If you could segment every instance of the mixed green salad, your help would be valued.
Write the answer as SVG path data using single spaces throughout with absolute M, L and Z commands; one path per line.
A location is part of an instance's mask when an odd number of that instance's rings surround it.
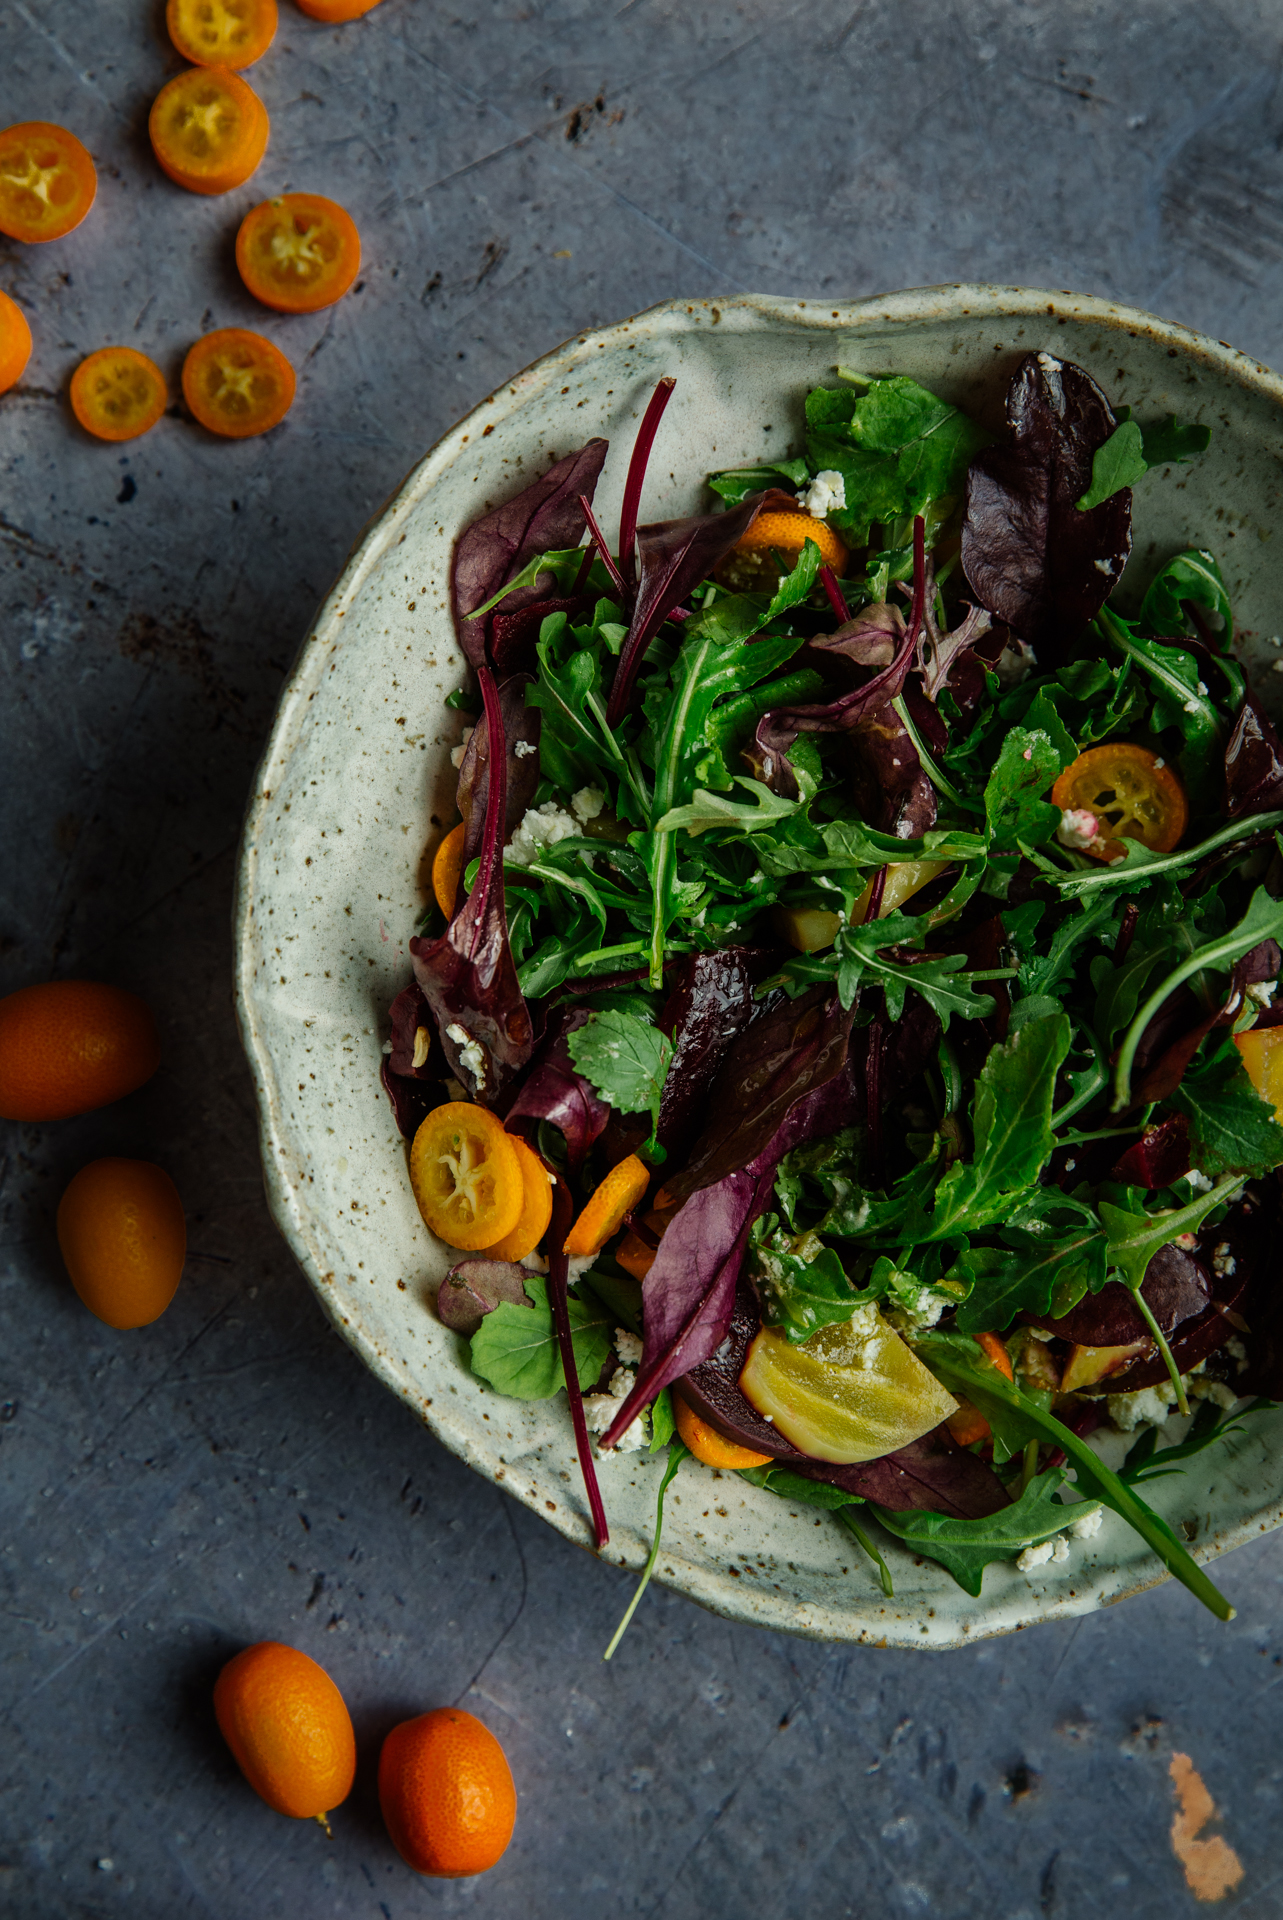
M 1283 1009 L 1273 1006 L 1283 944 L 1283 749 L 1234 652 L 1234 616 L 1216 559 L 1201 548 L 1167 558 L 1138 598 L 1114 599 L 1131 547 L 1132 485 L 1148 469 L 1198 458 L 1207 428 L 1129 418 L 1080 367 L 1040 352 L 1015 365 L 999 432 L 907 378 L 847 372 L 807 394 L 799 452 L 773 465 L 710 474 L 713 512 L 638 527 L 642 479 L 674 383 L 661 381 L 636 436 L 613 548 L 591 506 L 608 443 L 594 439 L 463 532 L 452 562 L 455 627 L 473 673 L 460 691 L 459 824 L 442 847 L 383 1069 L 426 1221 L 463 1254 L 439 1294 L 440 1316 L 469 1339 L 473 1372 L 517 1399 L 567 1395 L 598 1544 L 608 1537 L 595 1457 L 617 1448 L 669 1449 L 662 1491 L 690 1455 L 792 1501 L 824 1506 L 865 1548 L 887 1594 L 886 1536 L 941 1564 L 974 1596 L 988 1563 L 1062 1561 L 1114 1512 L 1222 1619 L 1232 1610 L 1143 1492 L 1283 1393 L 1276 1234 L 1283 1147 Z M 1139 1434 L 1115 1471 L 1089 1439 L 1097 1428 Z M 1161 1445 L 1170 1411 L 1190 1422 Z

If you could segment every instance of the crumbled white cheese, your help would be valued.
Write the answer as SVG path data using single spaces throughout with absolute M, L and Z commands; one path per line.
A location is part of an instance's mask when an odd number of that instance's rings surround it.
M 625 1365 L 635 1367 L 640 1364 L 643 1352 L 643 1342 L 641 1338 L 625 1328 L 616 1328 L 614 1340 L 615 1350 L 621 1362 Z
M 483 1048 L 460 1023 L 454 1022 L 447 1026 L 446 1034 L 460 1049 L 459 1064 L 473 1077 L 477 1091 L 486 1083 L 486 1056 Z
M 1232 1254 L 1229 1241 L 1225 1241 L 1218 1244 L 1214 1251 L 1212 1263 L 1213 1271 L 1218 1278 L 1232 1278 L 1236 1271 L 1236 1261 Z
M 514 748 L 514 758 L 521 759 L 536 754 L 538 750 L 533 742 L 522 739 L 516 742 Z
M 1049 1343 L 1058 1337 L 1054 1332 L 1034 1326 L 1030 1326 L 1025 1330 L 1029 1338 L 1045 1343 Z
M 1093 1538 L 1099 1533 L 1103 1523 L 1104 1509 L 1096 1505 L 1091 1510 L 1072 1522 L 1069 1531 L 1073 1539 L 1082 1540 Z
M 949 1301 L 929 1288 L 921 1288 L 911 1305 L 898 1304 L 887 1309 L 886 1318 L 902 1335 L 912 1336 L 936 1325 Z
M 797 495 L 797 507 L 814 517 L 822 518 L 831 512 L 845 508 L 846 502 L 844 475 L 836 470 L 822 470 L 811 482 L 808 488 Z
M 1132 1432 L 1141 1424 L 1161 1425 L 1166 1420 L 1171 1407 L 1175 1401 L 1175 1392 L 1170 1381 L 1163 1381 L 1159 1385 L 1129 1393 L 1107 1395 L 1109 1418 L 1121 1432 Z
M 1194 1192 L 1210 1192 L 1215 1182 L 1197 1168 L 1191 1168 L 1184 1177 Z
M 612 1376 L 606 1392 L 586 1396 L 583 1403 L 586 1421 L 589 1431 L 596 1434 L 604 1434 L 610 1426 L 624 1401 L 632 1390 L 636 1377 L 634 1371 L 626 1367 L 619 1367 Z M 613 1450 L 621 1453 L 639 1450 L 648 1444 L 648 1409 L 644 1409 L 624 1431 Z
M 1198 1244 L 1196 1235 L 1190 1231 L 1175 1236 L 1171 1244 L 1185 1251 L 1191 1252 L 1196 1250 Z
M 451 751 L 451 764 L 456 770 L 461 767 L 468 743 L 475 729 L 470 726 L 463 730 L 460 745 Z
M 1272 663 L 1271 670 L 1277 674 L 1283 674 L 1283 658 Z
M 1114 568 L 1114 563 L 1106 559 L 1096 559 L 1093 564 L 1095 569 L 1106 575 L 1112 575 Z
M 1056 838 L 1063 846 L 1073 849 L 1087 849 L 1098 843 L 1102 837 L 1098 818 L 1091 810 L 1082 808 L 1068 808 L 1062 810 L 1060 824 L 1056 831 Z
M 1013 643 L 1008 642 L 993 667 L 1002 688 L 1008 688 L 1020 684 L 1033 669 L 1035 663 L 1032 651 L 1023 641 L 1017 640 Z
M 1029 1573 L 1052 1560 L 1054 1556 L 1054 1547 L 1052 1541 L 1045 1541 L 1039 1544 L 1026 1547 L 1016 1559 L 1017 1568 L 1024 1573 Z
M 1204 1378 L 1197 1379 L 1187 1378 L 1188 1397 L 1192 1399 L 1203 1399 L 1210 1400 L 1223 1410 L 1229 1410 L 1237 1404 L 1238 1396 L 1230 1386 L 1219 1380 Z
M 1278 986 L 1278 979 L 1249 984 L 1247 988 L 1247 997 L 1261 1008 L 1269 1008 L 1272 1004 L 1273 998 Z
M 1053 1541 L 1053 1550 L 1052 1557 L 1053 1563 L 1063 1563 L 1069 1559 L 1070 1553 L 1069 1541 L 1064 1534 L 1058 1534 Z
M 1192 697 L 1183 704 L 1183 710 L 1188 713 L 1193 714 L 1197 714 L 1200 709 L 1200 704 L 1197 698 Z
M 527 866 L 537 859 L 544 848 L 565 839 L 580 835 L 580 823 L 551 800 L 536 809 L 528 809 L 505 850 L 505 858 L 511 864 Z
M 1206 697 L 1208 693 L 1208 686 L 1200 679 L 1197 683 L 1197 690 L 1200 696 Z
M 586 1272 L 593 1267 L 598 1257 L 596 1253 L 579 1256 L 568 1256 L 568 1284 L 573 1284 Z
M 571 804 L 572 810 L 579 822 L 585 823 L 598 817 L 602 811 L 605 800 L 604 791 L 591 786 L 585 786 L 572 795 Z

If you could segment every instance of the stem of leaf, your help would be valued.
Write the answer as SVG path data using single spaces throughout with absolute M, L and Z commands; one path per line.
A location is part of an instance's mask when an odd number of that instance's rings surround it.
M 657 1493 L 656 1519 L 653 1543 L 637 1588 L 603 1656 L 603 1661 L 609 1661 L 620 1643 L 647 1588 L 660 1551 L 665 1493 L 684 1458 L 688 1457 L 688 1449 L 678 1439 L 670 1443 L 668 1463 Z
M 1096 1058 L 1089 1083 L 1072 1097 L 1065 1105 L 1051 1116 L 1049 1124 L 1053 1132 L 1084 1107 L 1108 1084 L 1108 1069 L 1099 1045 L 1093 1038 L 1096 1054 Z
M 1025 1494 L 1037 1473 L 1038 1458 L 1040 1443 L 1036 1437 L 1027 1442 L 1023 1451 L 1020 1490 L 1020 1498 Z
M 1283 825 L 1283 810 L 1244 817 L 1231 823 L 1195 846 L 1145 862 L 1143 866 L 1126 868 L 1121 865 L 1076 872 L 1055 879 L 1054 883 L 1078 898 L 1106 887 L 1145 882 L 1161 874 L 1197 862 L 1234 841 Z
M 639 507 L 649 455 L 662 417 L 674 389 L 675 379 L 671 376 L 663 376 L 657 383 L 639 427 L 631 455 L 621 508 L 620 537 L 620 556 L 624 571 L 631 582 L 635 577 L 635 560 L 634 551 Z
M 943 1083 L 945 1100 L 944 1113 L 946 1117 L 959 1111 L 963 1102 L 963 1084 L 961 1070 L 954 1048 L 947 1038 L 942 1037 L 938 1044 L 937 1055 Z
M 593 512 L 591 504 L 586 495 L 579 495 L 579 501 L 590 537 L 621 598 L 621 602 L 626 607 L 629 600 L 629 591 L 616 563 L 610 553 Z
M 1148 1303 L 1138 1286 L 1132 1289 L 1134 1302 L 1147 1325 L 1163 1359 L 1176 1394 L 1178 1411 L 1183 1417 L 1189 1414 L 1189 1406 L 1182 1380 L 1169 1345 Z
M 569 1188 L 560 1176 L 555 1176 L 550 1232 L 547 1288 L 562 1364 L 579 1461 L 589 1504 L 598 1550 L 609 1542 L 609 1531 L 592 1456 L 574 1350 L 568 1307 L 568 1260 L 562 1248 L 574 1214 L 574 1203 Z
M 907 711 L 906 704 L 902 695 L 897 695 L 890 703 L 905 729 L 927 776 L 941 793 L 963 811 L 982 814 L 984 810 L 981 804 L 962 795 L 947 779 L 936 764 L 921 738 Z
M 819 569 L 819 578 L 835 615 L 841 624 L 849 622 L 851 615 L 836 576 L 831 567 L 824 565 Z
M 870 1537 L 854 1518 L 849 1507 L 838 1509 L 838 1516 L 851 1532 L 863 1550 L 875 1564 L 878 1570 L 881 1587 L 885 1597 L 889 1599 L 895 1597 L 891 1573 L 883 1557 Z

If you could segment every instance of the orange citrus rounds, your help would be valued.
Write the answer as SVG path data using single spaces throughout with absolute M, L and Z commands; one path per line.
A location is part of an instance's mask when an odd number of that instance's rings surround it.
M 264 53 L 276 34 L 278 22 L 277 0 L 167 0 L 166 24 L 176 51 L 194 64 L 239 69 L 249 66 Z
M 525 1181 L 515 1139 L 506 1133 L 500 1120 L 488 1110 L 468 1101 L 445 1102 L 426 1117 L 415 1134 L 410 1153 L 410 1179 L 424 1223 L 447 1245 L 463 1251 L 481 1251 L 507 1239 L 520 1224 L 525 1202 Z
M 251 210 L 241 225 L 236 242 L 237 267 L 250 294 L 267 306 L 286 313 L 311 313 L 335 303 L 347 292 L 360 267 L 360 238 L 354 222 L 342 207 L 323 196 L 299 193 L 279 196 Z
M 74 372 L 70 386 L 70 403 L 80 425 L 97 438 L 112 442 L 128 441 L 148 431 L 161 417 L 168 402 L 168 389 L 161 370 L 146 355 L 127 347 L 104 348 L 87 357 Z
M 22 311 L 8 295 L 0 291 L 0 393 L 7 391 L 20 379 L 29 360 L 32 348 L 32 338 L 29 325 Z
M 351 1719 L 339 1689 L 323 1668 L 301 1651 L 271 1640 L 245 1648 L 222 1669 L 214 1688 L 214 1705 L 219 1728 L 249 1784 L 275 1810 L 293 1818 L 321 1820 L 348 1797 L 355 1777 L 356 1753 Z
M 149 133 L 156 159 L 171 179 L 188 190 L 207 195 L 221 195 L 243 184 L 254 173 L 265 152 L 269 130 L 268 114 L 255 92 L 236 74 L 225 67 L 193 67 L 175 77 L 159 93 L 149 115 Z
M 674 1393 L 672 1404 L 678 1437 L 694 1456 L 706 1465 L 725 1470 L 741 1470 L 769 1464 L 772 1456 L 758 1453 L 729 1440 L 698 1415 L 679 1394 Z
M 296 382 L 291 363 L 270 340 L 252 331 L 229 327 L 208 333 L 191 348 L 184 363 L 182 381 L 184 397 L 193 416 L 207 429 L 223 437 L 246 438 L 268 431 L 282 420 L 293 402 Z
M 380 1756 L 378 1784 L 380 1802 L 387 1829 L 399 1853 L 418 1873 L 450 1879 L 482 1873 L 494 1866 L 508 1847 L 515 1822 L 517 1799 L 512 1775 L 500 1743 L 477 1718 L 457 1708 L 433 1711 L 396 1726 L 385 1739 Z
M 378 4 L 380 0 L 298 0 L 299 8 L 312 18 L 329 23 L 342 23 L 362 17 Z
M 24 1121 L 51 1121 L 86 1113 L 116 1101 L 144 1084 L 159 1067 L 160 1051 L 152 1012 L 140 998 L 113 986 L 91 981 L 55 981 L 19 990 L 0 1000 L 0 1118 Z
M 108 1325 L 121 1330 L 148 1326 L 167 1309 L 179 1284 L 186 1254 L 186 1229 L 182 1205 L 173 1183 L 160 1167 L 145 1161 L 105 1158 L 84 1167 L 66 1189 L 58 1210 L 57 1231 L 60 1249 L 75 1290 L 88 1309 Z
M 54 124 L 39 121 L 14 125 L 0 132 L 0 231 L 17 240 L 36 244 L 61 238 L 79 225 L 89 211 L 96 194 L 97 178 L 94 164 L 85 148 L 69 131 Z

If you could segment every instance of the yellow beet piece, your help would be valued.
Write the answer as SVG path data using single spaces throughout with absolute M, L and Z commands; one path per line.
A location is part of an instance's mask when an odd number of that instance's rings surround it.
M 915 894 L 944 872 L 949 863 L 923 860 L 891 864 L 887 873 L 877 918 L 885 918 L 902 906 Z M 871 880 L 853 908 L 852 921 L 854 925 L 863 924 L 868 912 L 874 884 Z
M 838 914 L 820 909 L 778 907 L 773 917 L 779 935 L 800 952 L 809 954 L 827 949 L 834 944 L 841 922 Z
M 850 1322 L 823 1328 L 800 1346 L 790 1345 L 782 1332 L 763 1326 L 753 1342 L 739 1381 L 740 1390 L 759 1413 L 769 1417 L 783 1437 L 809 1456 L 843 1465 L 878 1458 L 929 1432 L 957 1411 L 958 1405 L 872 1304 L 857 1310 Z
M 1254 1028 L 1234 1038 L 1250 1078 L 1257 1091 L 1275 1110 L 1276 1117 L 1283 1125 L 1283 1026 L 1259 1030 Z

